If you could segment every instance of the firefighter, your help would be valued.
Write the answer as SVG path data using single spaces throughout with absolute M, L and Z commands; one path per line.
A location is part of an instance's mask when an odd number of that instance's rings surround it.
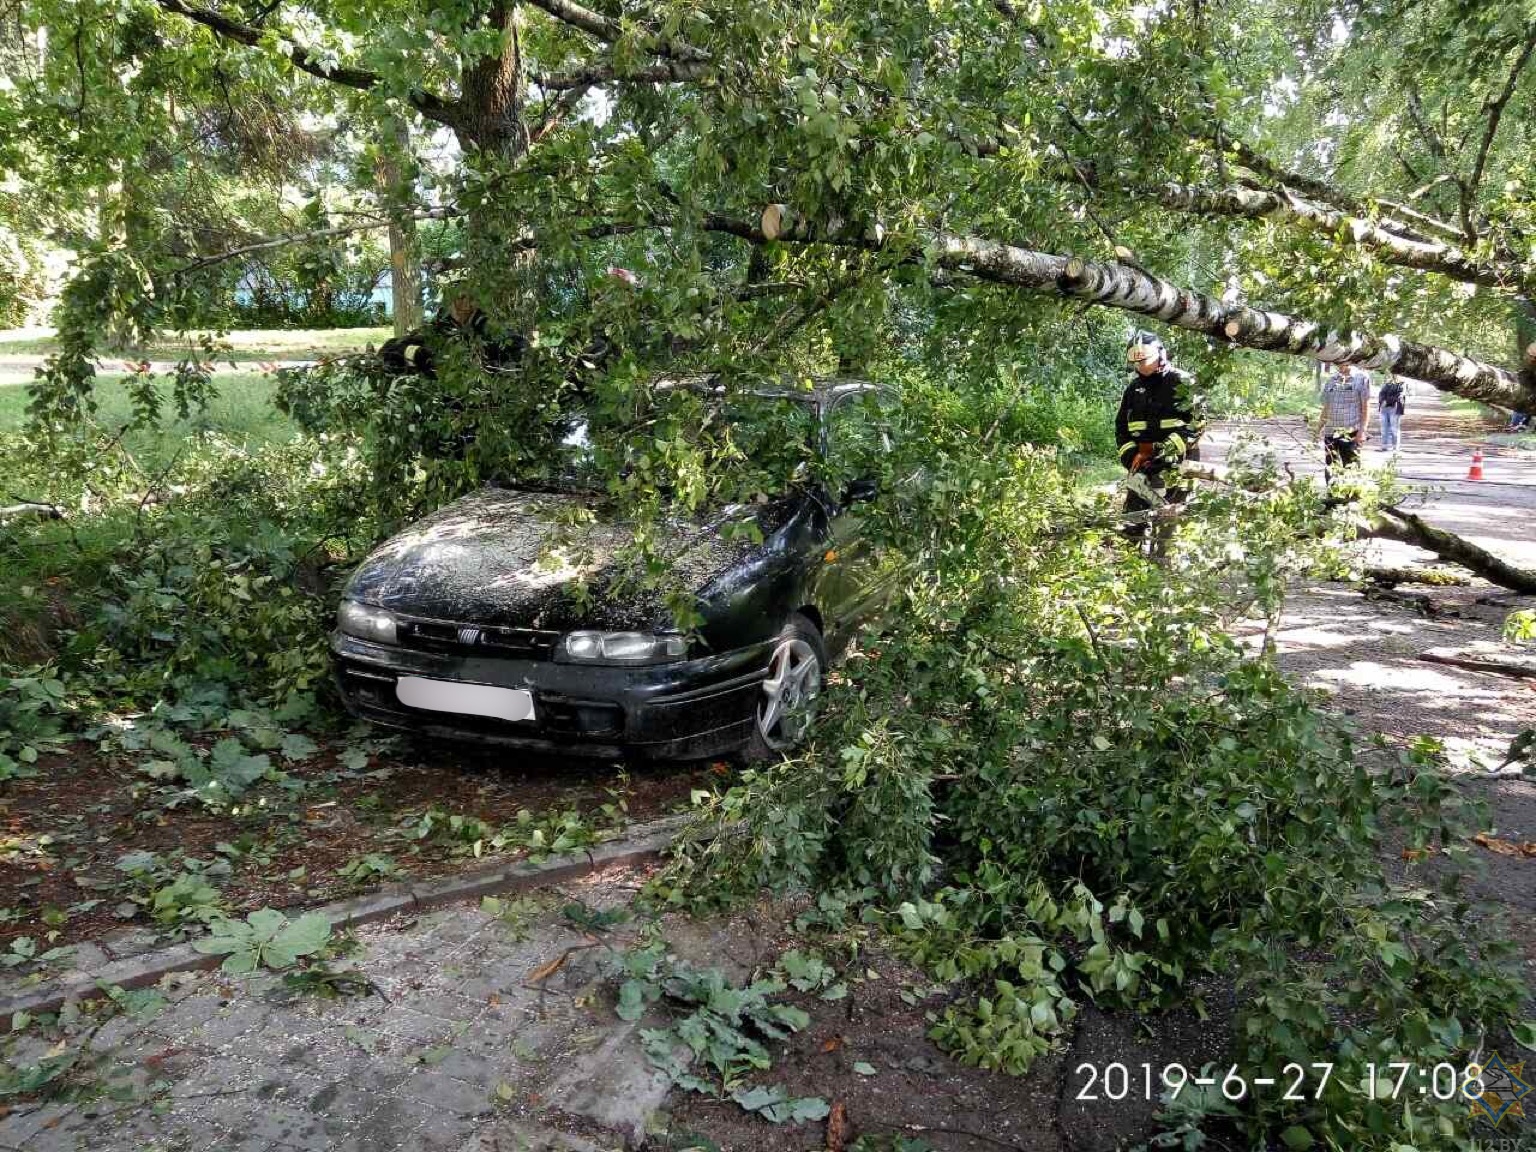
M 528 341 L 517 333 L 504 340 L 492 341 L 487 336 L 488 319 L 469 294 L 461 292 L 450 297 L 436 318 L 426 327 L 387 341 L 381 346 L 379 354 L 386 367 L 397 373 L 413 373 L 429 377 L 435 376 L 436 363 L 444 342 L 455 338 L 472 340 L 479 344 L 484 365 L 491 368 L 504 368 L 517 364 L 528 350 Z
M 1166 350 L 1157 334 L 1138 330 L 1128 342 L 1126 356 L 1132 375 L 1121 401 L 1115 424 L 1120 459 L 1128 474 L 1124 510 L 1127 514 L 1151 510 L 1164 502 L 1177 503 L 1187 498 L 1189 487 L 1176 472 L 1180 462 L 1199 459 L 1197 441 L 1200 433 L 1193 377 L 1171 366 Z M 1130 524 L 1125 535 L 1138 540 L 1146 535 L 1146 524 Z

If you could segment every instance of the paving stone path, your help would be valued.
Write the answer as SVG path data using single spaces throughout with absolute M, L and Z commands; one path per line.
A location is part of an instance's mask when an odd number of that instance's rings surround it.
M 23 1107 L 0 1120 L 0 1148 L 12 1152 L 320 1152 L 616 1150 L 637 1145 L 668 1087 L 645 1063 L 633 1025 L 618 1020 L 599 989 L 602 953 L 623 943 L 623 927 L 601 944 L 561 916 L 561 904 L 577 898 L 594 907 L 610 907 L 633 896 L 634 876 L 617 870 L 530 898 L 539 908 L 511 924 L 470 905 L 360 929 L 354 967 L 377 987 L 377 994 L 330 999 L 292 991 L 271 973 L 241 980 L 218 973 L 187 975 L 160 1011 L 142 1020 L 119 1016 L 96 1033 L 91 1046 L 105 1058 L 97 1075 L 108 1094 L 96 1100 Z M 10 1053 L 11 1061 L 35 1060 L 44 1046 L 23 1042 Z M 530 985 L 530 976 L 561 955 L 567 959 L 544 980 Z

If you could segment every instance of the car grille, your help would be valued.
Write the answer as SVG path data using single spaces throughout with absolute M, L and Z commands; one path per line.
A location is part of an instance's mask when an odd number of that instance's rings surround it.
M 548 659 L 560 638 L 559 632 L 514 627 L 484 626 L 442 621 L 401 619 L 397 626 L 397 642 L 403 647 L 425 651 L 522 657 L 528 659 Z

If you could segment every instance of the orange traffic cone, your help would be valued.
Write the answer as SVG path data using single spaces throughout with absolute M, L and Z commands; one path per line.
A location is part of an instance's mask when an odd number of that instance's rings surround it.
M 1479 481 L 1484 479 L 1483 466 L 1483 454 L 1481 448 L 1475 448 L 1471 464 L 1467 478 L 1470 481 Z

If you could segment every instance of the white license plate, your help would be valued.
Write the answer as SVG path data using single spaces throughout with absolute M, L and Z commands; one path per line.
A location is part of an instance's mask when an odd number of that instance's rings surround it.
M 405 675 L 397 680 L 396 695 L 401 702 L 414 708 L 444 712 L 498 718 L 510 721 L 525 721 L 534 719 L 533 695 L 526 690 L 459 682 L 449 682 Z

